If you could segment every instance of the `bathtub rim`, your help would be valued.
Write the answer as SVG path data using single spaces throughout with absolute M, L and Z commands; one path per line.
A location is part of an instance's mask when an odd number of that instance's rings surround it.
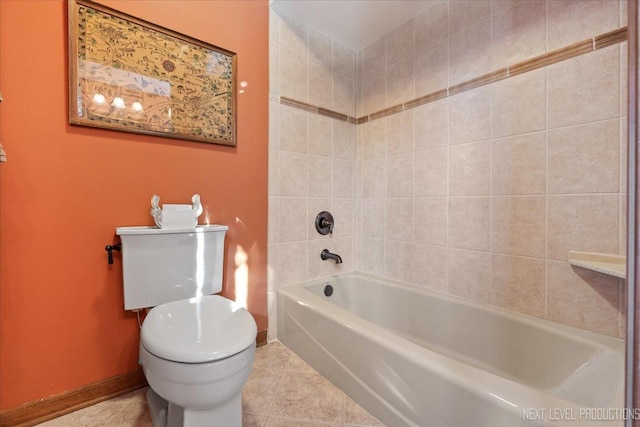
M 331 282 L 341 278 L 350 277 L 363 278 L 380 282 L 384 285 L 394 288 L 398 288 L 441 299 L 477 309 L 483 312 L 493 312 L 521 323 L 532 324 L 545 330 L 557 333 L 571 339 L 578 337 L 583 341 L 596 343 L 600 346 L 617 353 L 624 354 L 625 344 L 625 339 L 611 336 L 569 325 L 564 324 L 495 306 L 478 303 L 458 296 L 444 293 L 428 288 L 413 286 L 394 279 L 387 278 L 368 273 L 358 272 L 348 272 L 327 277 L 281 286 L 276 292 L 285 291 L 292 294 L 294 288 L 305 288 L 306 292 L 315 297 L 316 302 L 328 303 L 357 318 L 359 317 L 335 304 L 329 303 L 322 297 L 309 290 L 308 287 L 327 282 Z

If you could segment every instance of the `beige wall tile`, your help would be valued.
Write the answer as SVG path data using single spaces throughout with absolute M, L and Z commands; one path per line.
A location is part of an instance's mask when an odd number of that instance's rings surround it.
M 481 142 L 450 147 L 449 152 L 449 195 L 456 196 L 466 196 L 491 195 L 491 141 Z
M 544 69 L 539 69 L 497 82 L 492 85 L 492 134 L 494 138 L 514 135 L 544 130 L 546 125 L 546 82 Z
M 307 151 L 307 134 L 308 130 L 307 117 L 309 114 L 301 110 L 287 106 L 281 105 L 280 112 L 280 148 L 283 150 L 294 151 L 304 153 Z
M 473 0 L 471 1 L 452 1 L 449 5 L 449 31 L 451 35 L 455 34 L 473 25 L 490 17 L 491 9 L 491 0 Z
M 447 230 L 448 202 L 446 198 L 414 198 L 414 233 L 413 242 L 421 244 L 447 246 Z M 419 279 L 414 276 L 414 281 Z
M 545 196 L 526 196 L 524 197 L 495 197 L 492 201 L 492 233 L 491 246 L 493 251 L 497 253 L 545 258 L 545 228 L 546 220 L 545 209 Z
M 328 157 L 332 157 L 332 145 L 330 142 L 332 139 L 332 129 L 336 121 L 328 117 L 316 114 L 312 114 L 308 113 L 308 124 L 309 128 L 308 135 L 309 133 L 307 150 L 309 155 L 318 155 Z
M 449 200 L 449 218 L 448 241 L 449 247 L 486 251 L 490 250 L 490 223 L 491 203 L 489 197 L 473 197 L 455 198 L 451 197 Z
M 538 1 L 543 3 L 547 0 L 491 0 L 492 5 L 492 17 L 507 10 L 524 1 Z
M 386 214 L 385 239 L 408 242 L 413 242 L 413 199 L 409 198 L 386 198 Z
M 351 116 L 355 115 L 355 104 L 354 81 L 336 74 L 334 74 L 333 91 L 333 101 L 332 105 L 334 111 Z
M 449 144 L 453 145 L 484 140 L 491 138 L 491 90 L 489 86 L 484 86 L 465 92 L 456 95 L 449 98 Z
M 279 46 L 280 40 L 279 34 L 281 29 L 279 28 L 281 19 L 275 11 L 271 8 L 269 8 L 269 45 Z
M 384 119 L 386 122 L 386 155 L 390 156 L 409 153 L 413 152 L 414 132 L 414 110 L 412 109 L 388 116 Z
M 308 58 L 309 62 L 317 64 L 322 67 L 332 70 L 332 40 L 327 36 L 313 29 L 308 29 L 308 43 L 309 47 Z
M 412 57 L 414 50 L 414 21 L 410 20 L 396 28 L 387 35 L 387 67 Z
M 279 193 L 281 196 L 300 197 L 306 197 L 307 193 L 307 157 L 305 154 L 280 150 L 280 162 L 279 173 L 280 189 Z
M 417 97 L 425 95 L 448 87 L 449 62 L 449 48 L 447 40 L 417 52 L 415 56 L 415 96 Z
M 414 191 L 416 197 L 440 196 L 444 196 L 448 195 L 448 178 L 449 172 L 448 161 L 449 151 L 446 147 L 440 149 L 421 151 L 415 153 Z
M 386 64 L 387 48 L 386 37 L 383 37 L 363 49 L 362 64 L 362 76 L 363 80 L 375 74 L 381 74 L 386 75 Z
M 343 260 L 343 264 L 336 264 L 331 261 L 325 261 L 332 265 L 332 275 L 339 274 L 343 274 L 354 270 L 355 265 L 355 260 L 354 239 L 350 236 L 345 238 L 335 238 L 332 245 L 329 249 L 341 256 Z
M 386 191 L 386 197 L 413 197 L 413 155 L 409 154 L 404 155 L 393 156 L 387 158 Z
M 548 131 L 548 193 L 564 194 L 577 193 L 600 193 L 617 192 L 619 185 L 619 119 L 605 121 Z
M 368 159 L 381 158 L 385 156 L 386 148 L 385 149 L 386 120 L 382 119 L 365 123 L 357 126 L 358 128 L 362 127 L 364 140 L 363 149 L 363 159 L 368 160 Z
M 414 284 L 439 292 L 444 293 L 448 293 L 448 267 L 447 258 L 448 248 L 439 246 L 414 245 L 413 268 L 412 276 Z
M 386 161 L 383 157 L 382 159 L 367 160 L 363 162 L 363 198 L 384 198 L 386 194 Z
M 279 243 L 301 241 L 307 239 L 307 227 L 306 223 L 307 213 L 307 198 L 297 198 L 281 197 L 279 204 Z
M 554 50 L 616 29 L 619 25 L 619 13 L 617 1 L 601 0 L 548 0 L 547 5 L 547 50 Z
M 615 167 L 603 167 L 599 152 L 611 144 L 608 131 L 578 134 L 582 123 L 598 122 L 583 128 L 605 126 L 623 113 L 624 46 L 612 46 L 571 60 L 479 88 L 358 126 L 307 112 L 282 116 L 279 94 L 359 117 L 455 84 L 458 77 L 474 78 L 515 58 L 531 56 L 540 49 L 546 17 L 536 19 L 545 8 L 545 1 L 494 0 L 469 2 L 469 9 L 460 2 L 431 2 L 423 14 L 358 53 L 312 30 L 293 26 L 271 36 L 270 97 L 269 262 L 273 264 L 270 286 L 272 291 L 282 284 L 358 269 L 538 316 L 544 316 L 544 278 L 544 260 L 485 252 L 491 250 L 538 257 L 562 255 L 565 260 L 568 249 L 597 250 L 611 246 L 622 250 L 624 197 L 608 187 L 612 173 L 617 183 L 623 181 L 622 131 L 612 138 L 621 155 Z M 608 177 L 572 191 L 613 191 L 596 199 L 575 202 L 584 196 L 550 196 L 545 210 L 544 197 L 521 197 L 545 193 L 545 159 L 548 155 L 552 177 L 553 148 L 563 148 L 573 154 L 561 168 L 565 178 L 586 161 L 588 173 Z M 332 237 L 317 235 L 312 223 L 316 213 L 328 208 L 338 220 Z M 319 251 L 326 246 L 346 260 L 341 266 L 319 260 Z M 548 115 L 551 149 L 547 154 L 544 129 Z M 302 53 L 299 43 L 304 32 L 308 46 Z M 491 198 L 468 194 L 516 196 Z M 580 140 L 580 150 L 566 149 Z M 284 38 L 299 40 L 284 47 Z M 494 37 L 493 54 L 489 49 L 490 35 Z M 451 194 L 464 197 L 447 197 L 451 179 Z M 543 229 L 546 214 L 550 225 Z M 449 46 L 448 34 L 455 34 Z
M 480 76 L 491 71 L 491 20 L 487 19 L 457 34 L 453 35 L 449 38 L 449 84 L 452 85 Z
M 355 114 L 355 101 L 354 84 L 353 80 L 334 73 L 333 78 L 333 100 L 332 104 L 333 110 L 347 115 L 352 116 Z
M 628 214 L 627 210 L 628 208 L 627 193 L 620 193 L 620 230 L 619 253 L 627 255 L 627 233 L 628 225 L 627 227 Z
M 619 133 L 620 143 L 620 181 L 619 188 L 621 192 L 627 192 L 628 190 L 627 180 L 628 164 L 628 119 L 624 117 L 620 119 L 620 129 Z
M 448 38 L 448 16 L 449 2 L 438 2 L 434 1 L 427 4 L 424 10 L 414 18 L 415 51 L 421 51 L 430 46 L 431 46 Z
M 278 286 L 282 286 L 291 284 L 300 283 L 306 280 L 307 272 L 307 260 L 308 244 L 306 240 L 302 242 L 282 243 L 278 245 L 279 256 L 278 259 Z
M 522 1 L 496 15 L 492 19 L 492 69 L 499 69 L 508 65 L 545 53 L 545 1 Z
M 278 47 L 269 44 L 269 89 L 270 93 L 280 94 L 280 51 Z
M 628 50 L 627 42 L 620 43 L 620 116 L 628 116 Z
M 619 117 L 619 46 L 611 46 L 593 52 L 552 65 L 547 67 L 548 113 L 548 125 L 549 129 Z
M 364 238 L 370 238 L 383 239 L 385 236 L 385 225 L 386 199 L 380 198 L 376 198 L 374 199 L 364 199 L 362 202 L 363 206 L 362 219 L 362 234 Z
M 280 48 L 285 51 L 298 57 L 305 60 L 307 59 L 308 34 L 307 29 L 304 25 L 288 17 L 283 15 L 280 21 Z
M 280 147 L 280 104 L 276 102 L 270 101 L 269 104 L 269 148 L 276 149 Z
M 547 318 L 553 321 L 617 337 L 618 331 L 618 301 L 619 295 L 618 282 L 616 278 L 569 265 L 568 263 L 555 261 L 547 261 L 547 277 L 548 297 Z
M 331 69 L 317 64 L 309 63 L 308 68 L 309 73 L 308 78 L 309 83 L 308 86 L 308 102 L 313 105 L 331 109 L 332 103 L 333 78 Z
M 415 150 L 418 151 L 448 146 L 449 136 L 449 99 L 446 98 L 414 108 L 415 122 Z
M 407 59 L 398 62 L 387 67 L 387 97 L 386 106 L 388 107 L 400 104 L 415 98 L 414 93 L 414 64 L 413 55 Z
M 270 320 L 268 326 L 267 339 L 269 343 L 277 339 L 277 321 L 274 319 L 277 319 L 276 305 L 277 297 L 277 292 L 273 291 L 267 291 L 267 309 L 268 317 L 271 321 Z M 248 417 L 253 417 L 257 419 L 261 417 L 259 417 L 247 414 L 243 414 L 243 418 Z
M 547 253 L 547 258 L 552 259 L 566 261 L 570 250 L 610 253 L 616 253 L 619 247 L 619 197 L 616 193 L 609 195 L 557 196 L 548 196 Z
M 307 89 L 308 91 L 308 81 L 307 77 L 308 71 L 307 63 L 306 59 L 301 59 L 296 56 L 281 50 L 280 55 L 280 95 L 301 101 L 306 102 L 308 99 Z
M 362 79 L 354 81 L 355 115 L 355 117 L 361 117 L 364 115 L 363 98 L 363 94 Z
M 278 243 L 279 235 L 278 228 L 279 230 L 279 197 L 269 197 L 268 200 L 268 240 L 268 244 L 273 244 Z
M 354 192 L 355 162 L 353 161 L 334 159 L 333 162 L 333 192 L 332 194 L 334 198 L 350 198 L 354 197 Z M 327 174 L 327 180 L 329 177 Z
M 386 81 L 386 71 L 383 72 L 363 77 L 363 106 L 365 115 L 384 109 L 386 106 L 386 94 L 387 90 Z
M 384 276 L 385 241 L 382 239 L 374 239 L 363 237 L 362 242 L 362 246 L 363 250 L 362 255 L 362 268 L 364 272 Z
M 492 148 L 492 194 L 497 195 L 525 195 L 544 194 L 546 190 L 546 132 L 530 134 L 494 140 Z
M 542 318 L 545 314 L 546 263 L 544 259 L 537 259 L 494 254 L 492 258 L 492 271 L 491 304 L 510 310 Z
M 334 199 L 332 205 L 332 215 L 333 213 L 335 223 L 333 231 L 333 238 L 340 238 L 355 236 L 354 218 L 355 210 L 354 212 L 355 204 L 355 199 Z
M 628 24 L 628 0 L 619 0 L 620 16 L 619 26 L 627 26 Z
M 355 160 L 355 125 L 349 123 L 335 120 L 333 124 L 333 157 L 337 159 L 351 160 Z
M 354 239 L 355 243 L 354 250 L 354 262 L 353 271 L 363 271 L 362 268 L 362 238 L 358 236 Z
M 307 193 L 309 197 L 324 198 L 330 198 L 332 195 L 332 183 L 331 178 L 332 174 L 333 162 L 331 158 L 316 156 L 308 156 L 308 191 Z
M 413 255 L 413 243 L 385 240 L 385 249 L 384 276 L 392 278 L 406 283 L 410 283 L 412 279 Z
M 279 175 L 279 150 L 275 149 L 269 149 L 269 163 L 268 180 L 269 178 L 268 187 L 268 196 L 275 196 L 279 195 L 280 188 Z
M 449 249 L 448 258 L 448 269 L 449 293 L 464 298 L 478 302 L 488 304 L 490 303 L 491 287 L 491 254 L 487 252 L 480 252 L 456 249 Z
M 336 73 L 353 80 L 355 77 L 355 54 L 354 50 L 343 44 L 334 40 L 333 43 L 333 71 Z

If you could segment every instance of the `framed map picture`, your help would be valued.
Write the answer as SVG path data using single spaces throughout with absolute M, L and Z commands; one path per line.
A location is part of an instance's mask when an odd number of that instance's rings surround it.
M 69 0 L 69 43 L 70 73 L 69 124 L 95 127 L 231 146 L 236 146 L 236 54 L 209 44 L 155 25 L 93 2 L 84 0 Z

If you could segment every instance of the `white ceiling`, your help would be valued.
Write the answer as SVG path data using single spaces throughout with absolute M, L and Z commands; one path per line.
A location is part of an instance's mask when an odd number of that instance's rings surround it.
M 354 49 L 359 50 L 367 46 L 397 27 L 415 16 L 426 7 L 429 1 L 425 0 L 271 0 L 271 6 L 278 14 L 288 16 Z

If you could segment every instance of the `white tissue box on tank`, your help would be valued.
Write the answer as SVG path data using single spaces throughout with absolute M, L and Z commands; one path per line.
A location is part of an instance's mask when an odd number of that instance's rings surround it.
M 192 205 L 180 204 L 164 204 L 160 212 L 161 218 L 161 227 L 165 229 L 177 229 L 194 228 L 197 224 L 198 217 L 194 208 Z

